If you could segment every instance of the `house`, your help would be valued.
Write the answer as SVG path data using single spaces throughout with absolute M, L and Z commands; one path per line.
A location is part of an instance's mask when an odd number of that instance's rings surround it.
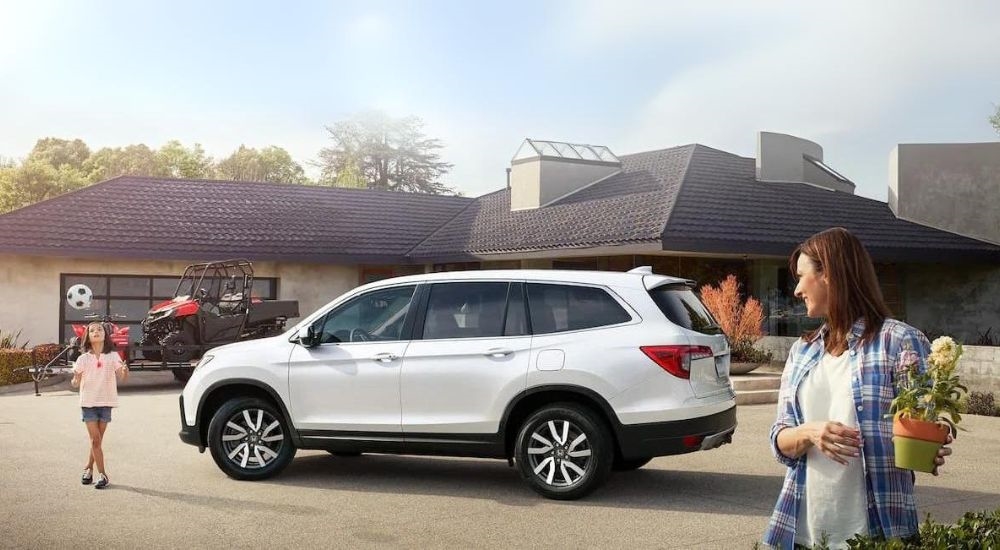
M 255 293 L 264 298 L 297 299 L 304 315 L 356 285 L 389 276 L 439 270 L 519 267 L 623 270 L 651 264 L 657 272 L 713 283 L 733 272 L 765 306 L 768 333 L 791 336 L 814 324 L 790 293 L 795 286 L 786 262 L 789 252 L 809 235 L 833 226 L 847 227 L 865 243 L 877 266 L 884 295 L 896 315 L 925 330 L 974 339 L 988 329 L 1000 330 L 1000 232 L 988 218 L 980 229 L 935 226 L 924 220 L 941 212 L 921 203 L 923 193 L 937 181 L 966 181 L 953 172 L 989 174 L 990 182 L 969 184 L 970 189 L 988 189 L 1000 183 L 1000 172 L 981 169 L 999 156 L 993 143 L 970 160 L 943 153 L 934 180 L 914 180 L 933 169 L 913 170 L 912 162 L 929 158 L 902 146 L 892 155 L 895 166 L 889 204 L 855 195 L 853 183 L 826 163 L 818 144 L 789 135 L 760 133 L 757 158 L 747 158 L 697 144 L 618 156 L 605 147 L 525 139 L 511 162 L 508 187 L 477 198 L 418 195 L 361 190 L 246 182 L 119 177 L 0 216 L 0 330 L 19 330 L 34 343 L 66 340 L 84 313 L 71 308 L 61 299 L 68 287 L 83 282 L 95 290 L 95 309 L 128 315 L 125 324 L 137 324 L 154 301 L 172 296 L 178 275 L 188 263 L 238 257 L 251 259 L 256 273 Z M 994 209 L 997 194 L 988 192 L 971 202 Z

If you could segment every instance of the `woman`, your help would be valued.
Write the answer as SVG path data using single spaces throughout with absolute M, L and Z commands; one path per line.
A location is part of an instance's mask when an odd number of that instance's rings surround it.
M 110 337 L 110 325 L 97 322 L 88 325 L 81 347 L 82 355 L 74 362 L 72 385 L 80 388 L 80 402 L 82 413 L 82 420 L 86 426 L 91 443 L 87 462 L 80 480 L 86 486 L 94 480 L 92 470 L 96 463 L 98 478 L 94 488 L 104 490 L 110 483 L 105 468 L 105 456 L 102 444 L 104 435 L 111 418 L 111 409 L 118 406 L 117 382 L 127 380 L 128 370 L 118 353 L 114 352 L 114 347 Z
M 903 350 L 916 350 L 924 369 L 930 346 L 926 337 L 916 329 L 892 318 L 883 300 L 870 256 L 857 238 L 843 228 L 833 228 L 812 236 L 793 251 L 788 264 L 799 280 L 794 294 L 805 302 L 808 316 L 826 320 L 821 328 L 804 334 L 792 347 L 783 372 L 776 419 L 769 435 L 772 451 L 777 460 L 789 468 L 763 542 L 780 548 L 811 547 L 825 539 L 831 548 L 846 547 L 845 541 L 857 534 L 888 538 L 909 538 L 917 534 L 918 523 L 913 490 L 914 474 L 894 466 L 891 419 L 884 418 L 895 395 L 894 377 Z M 951 450 L 944 447 L 935 462 L 940 467 Z

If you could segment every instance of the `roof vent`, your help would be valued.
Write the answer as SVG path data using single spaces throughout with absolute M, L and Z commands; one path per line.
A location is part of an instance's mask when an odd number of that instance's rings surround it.
M 511 161 L 510 185 L 511 189 L 511 210 L 533 209 L 546 205 L 600 181 L 620 171 L 621 162 L 608 147 L 541 140 L 526 139 L 518 149 Z
M 835 191 L 854 193 L 855 185 L 851 181 L 823 162 L 823 148 L 811 141 L 788 135 L 769 132 L 758 132 L 756 170 L 758 181 L 783 182 L 802 182 Z

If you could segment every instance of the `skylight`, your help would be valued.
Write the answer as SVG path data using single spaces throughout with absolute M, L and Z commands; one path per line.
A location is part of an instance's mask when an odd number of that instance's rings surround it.
M 609 147 L 551 141 L 526 139 L 518 149 L 512 160 L 515 161 L 525 159 L 543 157 L 552 157 L 587 161 L 621 163 L 618 157 L 612 153 Z
M 826 172 L 833 177 L 842 182 L 851 183 L 847 178 L 820 160 L 813 157 L 807 155 L 803 155 L 806 160 L 807 160 Z

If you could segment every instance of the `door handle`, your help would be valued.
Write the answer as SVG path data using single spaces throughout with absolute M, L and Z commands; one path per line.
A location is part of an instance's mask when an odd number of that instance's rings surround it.
M 386 352 L 382 352 L 384 353 L 379 353 L 373 356 L 372 358 L 374 361 L 386 363 L 391 362 L 399 358 L 394 354 Z
M 491 348 L 484 354 L 488 357 L 500 358 L 508 356 L 513 353 L 513 349 L 503 348 Z

